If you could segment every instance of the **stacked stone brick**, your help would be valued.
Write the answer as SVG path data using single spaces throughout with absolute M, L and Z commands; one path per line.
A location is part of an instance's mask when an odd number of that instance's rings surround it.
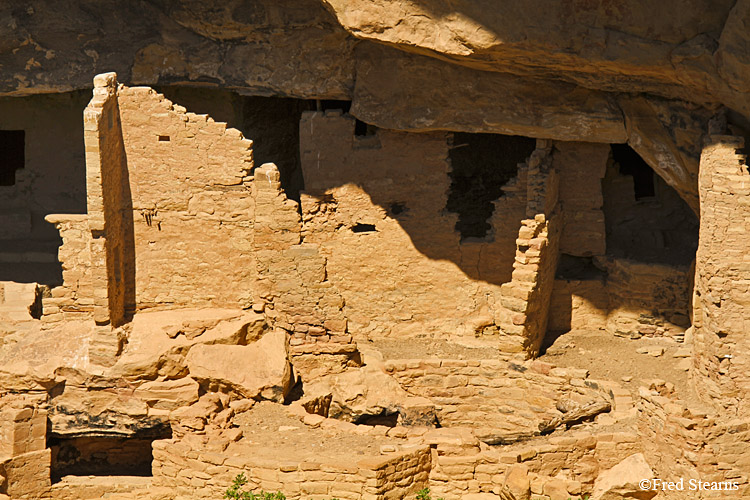
M 38 408 L 34 403 L 9 398 L 4 401 L 0 398 L 0 496 L 5 494 L 14 499 L 33 499 L 42 497 L 49 493 L 51 453 L 50 449 L 46 448 L 47 412 Z
M 609 396 L 606 391 L 587 379 L 587 370 L 554 368 L 544 363 L 538 363 L 527 366 L 499 360 L 462 360 L 416 359 L 411 360 L 388 360 L 385 366 L 387 372 L 396 378 L 404 389 L 412 395 L 427 397 L 435 403 L 439 422 L 444 426 L 476 426 L 480 421 L 485 433 L 506 433 L 509 437 L 514 433 L 528 432 L 530 437 L 541 421 L 557 416 L 555 402 L 566 397 L 583 403 Z
M 290 332 L 290 353 L 293 357 L 311 354 L 341 355 L 345 366 L 348 357 L 357 350 L 348 331 L 346 316 L 343 312 L 344 301 L 333 283 L 327 279 L 326 260 L 320 253 L 317 244 L 301 243 L 301 223 L 296 203 L 286 197 L 281 187 L 278 169 L 272 164 L 265 164 L 255 170 L 254 185 L 254 194 L 256 209 L 254 245 L 259 281 L 259 298 L 261 302 L 256 307 L 264 309 L 274 326 Z
M 558 208 L 558 192 L 559 182 L 557 173 L 552 162 L 550 145 L 542 141 L 529 160 L 526 216 L 518 233 L 516 256 L 513 266 L 512 281 L 501 286 L 500 303 L 502 307 L 496 310 L 495 320 L 501 332 L 500 349 L 508 354 L 522 354 L 529 357 L 536 356 L 547 328 L 549 305 L 554 283 L 554 277 L 558 260 L 561 219 Z
M 707 397 L 717 404 L 727 406 L 741 415 L 750 412 L 750 401 L 747 397 L 750 386 L 750 364 L 745 353 L 750 352 L 750 315 L 747 310 L 750 305 L 750 254 L 747 250 L 748 235 L 750 235 L 750 176 L 745 156 L 737 151 L 745 146 L 742 137 L 710 135 L 702 154 L 699 182 L 701 210 L 701 236 L 696 259 L 696 292 L 699 299 L 692 319 L 695 328 L 694 357 L 698 383 Z
M 58 258 L 62 265 L 63 271 L 63 285 L 51 289 L 51 297 L 43 298 L 43 320 L 47 322 L 89 317 L 93 313 L 94 303 L 94 291 L 91 271 L 90 234 L 87 215 L 59 214 L 46 216 L 47 221 L 53 223 L 58 230 L 63 241 L 58 252 Z
M 220 452 L 207 450 L 202 446 L 191 445 L 191 440 L 164 440 L 154 444 L 154 486 L 168 487 L 173 491 L 188 498 L 219 498 L 238 473 L 244 473 L 248 481 L 247 490 L 283 491 L 288 499 L 325 499 L 358 500 L 401 499 L 427 486 L 431 458 L 428 447 L 421 446 L 385 455 L 356 459 L 335 461 L 323 458 L 318 461 L 301 461 L 288 457 L 281 457 L 276 460 L 254 457 L 250 447 L 243 448 L 242 441 L 236 445 L 235 451 L 247 450 L 232 457 Z

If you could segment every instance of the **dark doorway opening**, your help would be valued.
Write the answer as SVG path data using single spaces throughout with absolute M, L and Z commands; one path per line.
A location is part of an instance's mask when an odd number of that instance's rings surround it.
M 16 171 L 23 168 L 25 164 L 25 130 L 0 130 L 0 186 L 11 186 L 16 184 Z
M 156 439 L 171 439 L 171 430 L 167 425 L 153 430 L 146 435 L 131 437 L 92 435 L 86 435 L 74 437 L 48 437 L 48 445 L 51 449 L 52 458 L 51 469 L 51 479 L 53 483 L 59 481 L 65 476 L 151 476 L 153 459 L 152 444 Z
M 611 147 L 613 160 L 619 165 L 619 174 L 632 176 L 633 180 L 635 200 L 640 200 L 646 198 L 653 198 L 656 194 L 654 171 L 640 155 L 627 144 L 613 144 Z
M 452 169 L 450 174 L 451 184 L 446 210 L 458 214 L 456 229 L 461 234 L 461 241 L 470 238 L 487 238 L 491 228 L 489 220 L 494 210 L 494 201 L 503 195 L 502 187 L 518 174 L 518 164 L 524 162 L 535 149 L 536 140 L 531 138 L 493 134 L 456 132 L 453 136 L 453 144 L 449 152 Z
M 607 244 L 607 254 L 613 257 L 625 258 L 643 262 L 673 265 L 688 265 L 695 256 L 698 240 L 698 221 L 693 212 L 675 190 L 659 177 L 638 153 L 626 145 L 614 143 L 611 147 L 612 155 L 602 184 Z

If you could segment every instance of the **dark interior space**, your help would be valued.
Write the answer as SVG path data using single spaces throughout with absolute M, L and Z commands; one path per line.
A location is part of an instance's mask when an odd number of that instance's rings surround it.
M 356 118 L 355 123 L 355 136 L 360 137 L 372 136 L 376 134 L 377 128 L 376 126 L 366 123 Z
M 632 176 L 633 180 L 635 200 L 640 200 L 644 198 L 651 198 L 655 196 L 655 188 L 654 179 L 655 175 L 652 169 L 640 155 L 627 144 L 613 144 L 611 147 L 613 160 L 619 165 L 619 173 L 622 175 Z
M 583 257 L 570 255 L 562 253 L 559 257 L 555 278 L 565 280 L 589 280 L 606 278 L 606 271 L 597 266 L 593 257 Z
M 366 224 L 358 223 L 353 226 L 352 226 L 351 230 L 355 233 L 359 233 L 376 232 L 377 230 L 375 225 L 371 224 Z
M 91 89 L 77 91 L 13 97 L 0 97 L 0 282 L 36 283 L 52 287 L 62 284 L 62 268 L 58 260 L 58 251 L 62 241 L 55 226 L 44 219 L 48 214 L 86 214 L 85 150 L 83 136 L 83 110 L 91 98 Z
M 461 240 L 487 237 L 491 227 L 489 220 L 495 208 L 492 202 L 503 195 L 502 187 L 518 174 L 518 163 L 523 163 L 535 149 L 536 140 L 531 138 L 495 134 L 467 133 L 458 132 L 453 134 L 453 144 L 450 150 L 451 172 L 451 185 L 446 210 L 458 214 L 456 229 L 461 234 Z
M 647 263 L 659 263 L 677 266 L 689 265 L 694 258 L 698 243 L 698 219 L 675 190 L 653 171 L 649 165 L 629 145 L 612 145 L 612 153 L 602 184 L 605 217 L 607 254 L 613 257 L 624 258 Z
M 344 113 L 348 113 L 351 108 L 351 101 L 343 100 L 318 100 L 316 102 L 317 106 L 316 111 L 340 110 Z
M 304 184 L 299 155 L 299 123 L 303 112 L 321 109 L 336 109 L 349 110 L 350 101 L 320 101 L 275 97 L 244 96 L 234 92 L 224 90 L 188 87 L 166 86 L 156 89 L 174 103 L 184 106 L 188 111 L 200 114 L 207 114 L 217 121 L 226 122 L 228 126 L 240 130 L 245 137 L 253 141 L 254 162 L 256 166 L 271 162 L 277 165 L 280 173 L 282 187 L 289 198 L 299 201 Z
M 167 426 L 157 432 L 150 432 L 141 436 L 130 437 L 99 435 L 88 435 L 68 438 L 60 437 L 48 437 L 48 445 L 51 450 L 52 459 L 51 468 L 52 483 L 60 481 L 62 477 L 70 475 L 79 476 L 152 476 L 152 441 L 171 438 L 171 431 Z
M 0 130 L 0 186 L 11 186 L 15 184 L 16 180 L 16 171 L 24 167 L 25 161 L 25 132 L 22 130 Z

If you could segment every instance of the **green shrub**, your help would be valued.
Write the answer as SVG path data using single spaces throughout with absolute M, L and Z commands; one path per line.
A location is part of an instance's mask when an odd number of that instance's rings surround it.
M 247 479 L 243 473 L 241 473 L 235 477 L 231 486 L 226 491 L 224 495 L 224 499 L 235 500 L 287 500 L 284 494 L 280 492 L 272 493 L 266 492 L 261 490 L 259 493 L 255 493 L 244 490 L 244 487 L 247 483 Z
M 423 488 L 417 492 L 416 500 L 432 500 L 429 488 Z M 440 498 L 436 500 L 445 500 L 442 498 Z

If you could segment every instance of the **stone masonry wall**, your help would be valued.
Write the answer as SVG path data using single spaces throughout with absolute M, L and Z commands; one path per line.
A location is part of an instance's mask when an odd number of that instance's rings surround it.
M 510 280 L 518 224 L 524 215 L 526 195 L 525 176 L 520 175 L 505 186 L 505 195 L 495 201 L 495 210 L 490 220 L 492 238 L 461 241 L 456 227 L 457 215 L 445 210 L 451 183 L 449 174 L 448 136 L 443 133 L 407 133 L 378 129 L 365 135 L 355 135 L 354 117 L 334 111 L 304 113 L 300 124 L 301 162 L 305 180 L 305 190 L 302 195 L 303 235 L 305 243 L 316 243 L 327 260 L 329 279 L 340 290 L 352 329 L 367 335 L 412 335 L 430 333 L 443 336 L 461 334 L 473 335 L 487 325 L 494 327 L 490 309 L 501 284 Z
M 748 249 L 748 236 L 750 232 L 750 176 L 745 156 L 736 152 L 744 146 L 743 138 L 728 136 L 710 136 L 702 152 L 699 181 L 700 207 L 700 229 L 699 246 L 696 259 L 696 292 L 699 296 L 693 319 L 695 328 L 694 355 L 696 381 L 701 393 L 718 405 L 728 407 L 742 415 L 747 415 L 750 410 L 750 401 L 747 397 L 750 386 L 750 362 L 746 354 L 750 349 L 750 313 L 750 253 Z
M 117 93 L 117 81 L 114 72 L 95 76 L 93 98 L 84 112 L 84 138 L 86 146 L 87 196 L 88 221 L 91 238 L 89 244 L 92 282 L 94 289 L 94 320 L 99 324 L 112 324 L 115 328 L 125 322 L 126 310 L 134 308 L 134 283 L 133 240 L 129 192 L 127 184 L 127 166 L 123 142 Z
M 189 113 L 149 88 L 121 87 L 118 93 L 125 150 L 127 158 L 135 237 L 136 295 L 138 309 L 165 306 L 248 306 L 252 304 L 256 270 L 252 247 L 253 200 L 251 194 L 252 142 L 243 138 L 241 133 L 204 115 Z
M 62 264 L 63 285 L 51 289 L 51 297 L 43 297 L 43 320 L 48 322 L 87 317 L 93 313 L 94 301 L 94 290 L 91 272 L 91 256 L 90 252 L 91 238 L 87 215 L 61 214 L 47 215 L 46 220 L 54 224 L 60 234 L 63 242 L 58 251 L 58 259 Z
M 536 442 L 507 447 L 480 450 L 479 446 L 457 445 L 458 439 L 447 436 L 433 444 L 433 466 L 430 476 L 430 488 L 433 497 L 448 500 L 461 500 L 466 494 L 487 493 L 500 494 L 503 486 L 510 475 L 521 475 L 529 480 L 532 500 L 580 498 L 582 494 L 589 493 L 593 490 L 593 483 L 599 473 L 613 466 L 630 455 L 642 451 L 636 433 L 627 431 L 615 431 L 591 432 L 570 430 L 563 436 L 551 436 L 543 442 Z
M 11 397 L 0 402 L 0 496 L 6 494 L 15 500 L 43 498 L 48 492 L 50 485 L 50 469 L 51 459 L 50 450 L 46 448 L 47 420 L 47 412 L 39 409 L 37 405 L 23 400 L 16 400 Z
M 611 147 L 607 144 L 567 142 L 555 142 L 555 149 L 553 160 L 560 177 L 559 194 L 561 209 L 564 217 L 560 248 L 561 253 L 578 256 L 604 255 L 606 251 L 606 234 L 601 180 L 604 176 Z
M 415 396 L 427 397 L 435 403 L 440 424 L 444 427 L 449 426 L 479 427 L 485 433 L 513 435 L 517 433 L 531 435 L 538 432 L 538 424 L 542 421 L 560 415 L 555 406 L 558 400 L 568 398 L 580 403 L 584 403 L 609 397 L 606 391 L 594 382 L 587 380 L 588 370 L 555 368 L 545 363 L 535 362 L 527 366 L 499 360 L 451 360 L 425 359 L 421 360 L 388 360 L 385 365 L 386 372 L 393 376 L 406 391 Z
M 551 157 L 551 145 L 541 141 L 529 159 L 526 216 L 518 233 L 516 256 L 513 266 L 512 281 L 501 286 L 500 308 L 495 310 L 495 321 L 501 332 L 500 349 L 507 354 L 523 354 L 528 357 L 533 357 L 537 354 L 547 329 L 549 306 L 554 284 L 554 278 L 557 266 L 562 219 L 558 207 L 559 178 Z
M 663 392 L 664 387 L 653 386 L 641 388 L 638 409 L 640 413 L 639 429 L 649 460 L 657 473 L 657 477 L 684 478 L 685 482 L 691 479 L 712 482 L 735 481 L 740 489 L 731 492 L 723 491 L 714 496 L 722 498 L 746 498 L 750 493 L 750 469 L 746 451 L 750 445 L 750 419 L 745 417 L 736 419 L 724 419 L 722 414 L 675 398 L 672 394 Z M 678 500 L 684 492 L 672 497 Z
M 314 462 L 302 462 L 287 458 L 275 460 L 253 457 L 252 449 L 239 443 L 227 449 L 236 453 L 206 450 L 205 446 L 191 445 L 190 440 L 172 440 L 154 441 L 153 486 L 169 487 L 179 495 L 184 495 L 188 498 L 209 499 L 220 498 L 237 474 L 244 473 L 248 480 L 247 489 L 251 491 L 263 490 L 272 492 L 281 491 L 290 499 L 329 500 L 333 497 L 343 500 L 376 500 L 385 499 L 400 500 L 426 486 L 430 467 L 430 454 L 426 446 L 383 456 L 336 462 L 324 459 Z
M 348 331 L 348 320 L 343 311 L 344 301 L 337 288 L 329 278 L 326 259 L 320 252 L 317 244 L 301 243 L 301 223 L 296 203 L 288 199 L 281 187 L 279 171 L 274 164 L 264 164 L 254 171 L 254 198 L 255 204 L 254 247 L 258 276 L 258 290 L 255 308 L 264 311 L 274 325 L 290 333 L 290 351 L 296 370 L 306 381 L 326 371 L 341 371 L 357 349 Z

